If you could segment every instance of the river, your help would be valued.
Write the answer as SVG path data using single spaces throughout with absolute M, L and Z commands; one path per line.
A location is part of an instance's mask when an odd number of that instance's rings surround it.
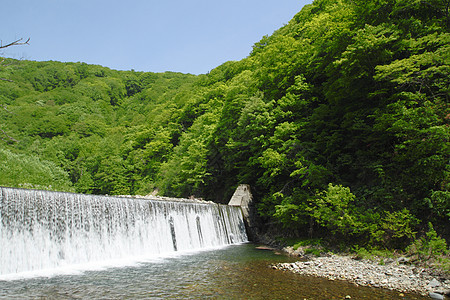
M 294 259 L 266 250 L 260 250 L 253 244 L 233 245 L 218 249 L 182 254 L 160 258 L 142 259 L 137 262 L 124 262 L 122 267 L 101 268 L 97 270 L 91 265 L 87 271 L 62 269 L 51 276 L 43 272 L 40 277 L 4 280 L 0 280 L 0 299 L 344 299 L 349 296 L 353 299 L 428 299 L 417 294 L 406 294 L 401 297 L 399 292 L 369 287 L 357 287 L 350 283 L 303 276 L 273 269 L 269 267 L 271 263 L 292 261 Z

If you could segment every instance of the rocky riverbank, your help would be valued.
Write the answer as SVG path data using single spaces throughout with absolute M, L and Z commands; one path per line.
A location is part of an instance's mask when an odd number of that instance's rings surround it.
M 435 274 L 430 270 L 425 269 L 408 264 L 406 259 L 389 260 L 380 264 L 370 260 L 360 260 L 347 256 L 333 255 L 318 257 L 311 257 L 304 260 L 291 263 L 281 263 L 271 266 L 275 269 L 290 271 L 298 274 L 328 278 L 330 280 L 345 280 L 361 286 L 368 286 L 391 289 L 401 292 L 411 292 L 429 296 L 434 299 L 450 299 L 450 278 L 447 276 Z

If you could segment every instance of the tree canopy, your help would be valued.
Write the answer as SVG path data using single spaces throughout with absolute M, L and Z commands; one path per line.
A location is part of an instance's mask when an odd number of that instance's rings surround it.
M 1 131 L 11 137 L 3 139 L 4 153 L 27 156 L 44 165 L 54 164 L 65 179 L 64 186 L 85 193 L 118 194 L 147 194 L 157 188 L 162 195 L 185 196 L 194 195 L 218 202 L 227 202 L 239 182 L 252 185 L 260 215 L 296 234 L 325 228 L 346 238 L 363 237 L 364 242 L 389 247 L 401 246 L 405 237 L 411 238 L 421 219 L 444 225 L 450 221 L 449 79 L 450 65 L 449 0 L 373 0 L 317 0 L 302 9 L 288 24 L 255 44 L 249 56 L 239 61 L 230 61 L 201 76 L 175 73 L 152 73 L 112 70 L 99 66 L 76 63 L 42 62 L 8 60 L 8 64 L 0 67 L 0 77 L 10 80 L 0 81 Z M 1 181 L 3 185 L 26 184 L 27 178 L 15 182 Z M 436 226 L 442 232 L 449 235 L 448 226 Z

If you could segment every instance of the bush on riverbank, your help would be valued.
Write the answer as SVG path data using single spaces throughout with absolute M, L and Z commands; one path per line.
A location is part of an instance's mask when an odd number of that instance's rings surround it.
M 389 248 L 384 248 L 369 246 L 361 246 L 357 243 L 349 244 L 336 244 L 330 236 L 322 238 L 309 239 L 279 238 L 278 239 L 287 251 L 294 255 L 307 255 L 320 256 L 329 253 L 345 253 L 350 255 L 356 259 L 367 259 L 375 261 L 379 264 L 383 264 L 397 260 L 403 263 L 409 263 L 424 267 L 433 268 L 439 272 L 443 272 L 450 276 L 450 251 L 445 240 L 438 236 L 431 223 L 428 223 L 429 228 L 427 232 L 423 235 L 414 239 L 412 243 L 402 250 Z
M 414 255 L 418 257 L 418 259 L 429 259 L 434 258 L 448 254 L 449 252 L 446 241 L 439 236 L 437 234 L 433 227 L 432 223 L 430 221 L 428 224 L 429 228 L 428 232 L 423 236 L 413 242 L 407 249 L 407 251 L 410 255 Z
M 360 245 L 380 248 L 403 249 L 413 241 L 415 236 L 415 229 L 420 222 L 408 209 L 404 208 L 400 210 L 392 212 L 388 211 L 378 211 L 374 209 L 363 209 L 355 205 L 356 197 L 348 188 L 341 185 L 334 185 L 330 183 L 327 189 L 316 193 L 314 197 L 308 199 L 301 205 L 296 205 L 291 203 L 284 205 L 283 204 L 275 206 L 276 211 L 274 215 L 286 228 L 304 228 L 309 225 L 308 231 L 311 236 L 317 231 L 321 231 L 325 230 L 330 233 L 332 237 L 344 244 L 351 243 L 356 239 Z M 304 221 L 309 219 L 309 224 Z M 292 216 L 295 211 L 295 217 Z

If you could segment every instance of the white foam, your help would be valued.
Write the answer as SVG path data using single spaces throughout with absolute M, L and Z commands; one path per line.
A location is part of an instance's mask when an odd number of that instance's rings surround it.
M 39 276 L 47 277 L 56 274 L 76 274 L 85 270 L 96 270 L 113 267 L 129 266 L 141 261 L 181 255 L 247 241 L 240 208 L 207 203 L 192 203 L 157 201 L 42 191 L 0 188 L 0 280 L 7 278 L 27 278 Z
M 58 276 L 81 275 L 91 271 L 102 271 L 114 268 L 139 267 L 148 263 L 164 263 L 169 260 L 186 256 L 198 254 L 198 253 L 224 249 L 231 245 L 223 245 L 225 246 L 208 247 L 200 249 L 194 249 L 174 252 L 158 255 L 126 257 L 125 258 L 100 261 L 94 261 L 87 263 L 65 265 L 63 262 L 60 267 L 43 269 L 32 271 L 28 271 L 2 275 L 0 275 L 0 281 L 5 281 L 24 280 L 44 277 L 49 278 Z

